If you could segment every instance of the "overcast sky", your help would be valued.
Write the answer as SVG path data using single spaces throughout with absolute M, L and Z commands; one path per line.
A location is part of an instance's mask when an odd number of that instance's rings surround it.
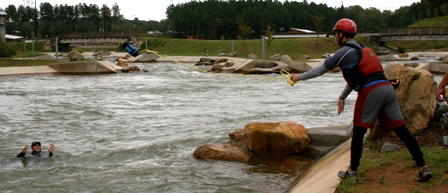
M 135 16 L 140 20 L 154 20 L 159 21 L 166 18 L 165 10 L 172 3 L 175 5 L 191 1 L 192 0 L 153 0 L 149 1 L 133 0 L 97 0 L 88 2 L 80 0 L 61 1 L 59 0 L 46 0 L 44 1 L 36 0 L 37 9 L 42 2 L 47 2 L 54 6 L 55 5 L 74 5 L 79 3 L 94 4 L 98 5 L 101 8 L 105 4 L 110 8 L 112 8 L 113 4 L 117 3 L 121 10 L 120 11 L 126 19 L 132 20 Z M 308 3 L 313 2 L 317 4 L 326 4 L 330 7 L 340 7 L 342 3 L 347 7 L 353 5 L 358 5 L 364 8 L 374 7 L 381 10 L 390 10 L 392 11 L 401 7 L 402 6 L 409 6 L 415 2 L 420 2 L 420 0 L 308 0 Z M 4 9 L 9 5 L 14 5 L 17 7 L 21 5 L 28 4 L 34 7 L 36 1 L 32 0 L 0 0 L 0 8 Z M 298 2 L 302 2 L 302 0 L 298 0 Z M 289 2 L 295 1 L 294 0 L 290 0 Z

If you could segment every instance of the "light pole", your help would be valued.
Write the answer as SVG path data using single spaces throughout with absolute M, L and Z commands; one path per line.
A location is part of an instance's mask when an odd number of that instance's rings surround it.
M 34 32 L 32 40 L 32 45 L 33 55 L 34 57 L 34 45 L 35 37 L 37 37 L 37 15 L 36 0 L 35 0 L 35 4 L 34 17 Z
M 35 7 L 34 22 L 34 32 L 36 37 L 37 35 L 37 9 L 36 6 L 37 8 L 36 4 L 37 4 L 36 0 L 35 1 Z
M 260 22 L 261 20 L 260 29 L 260 35 L 263 36 L 263 21 L 264 13 L 260 13 L 259 16 L 260 14 Z

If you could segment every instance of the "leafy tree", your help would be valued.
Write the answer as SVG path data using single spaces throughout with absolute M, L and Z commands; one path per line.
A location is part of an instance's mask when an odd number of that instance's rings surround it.
M 365 12 L 360 13 L 358 17 L 358 21 L 363 21 L 361 22 L 357 22 L 358 26 L 358 31 L 361 32 L 378 32 L 385 27 L 385 23 L 382 17 L 381 11 L 375 8 L 369 8 L 364 11 Z
M 115 28 L 114 27 L 114 31 L 117 31 L 117 22 L 123 18 L 123 16 L 120 12 L 120 9 L 116 2 L 112 7 L 112 20 L 114 24 Z
M 52 20 L 54 20 L 55 15 L 53 11 L 53 6 L 49 3 L 45 2 L 40 4 L 40 17 L 42 25 L 42 29 L 41 34 L 43 37 L 48 37 L 52 35 L 51 33 L 52 31 Z
M 270 48 L 271 44 L 273 41 L 274 40 L 273 37 L 272 37 L 275 32 L 275 29 L 273 28 L 268 24 L 266 29 L 266 33 L 267 41 L 266 40 L 267 46 L 267 53 L 269 57 L 270 53 Z
M 306 0 L 301 1 L 253 0 L 229 0 L 225 1 L 210 0 L 206 1 L 193 1 L 167 6 L 166 13 L 167 19 L 160 21 L 143 21 L 136 18 L 127 21 L 120 12 L 120 8 L 115 2 L 110 9 L 105 3 L 100 7 L 94 4 L 80 3 L 72 7 L 66 4 L 53 6 L 48 3 L 41 3 L 39 20 L 35 22 L 35 17 L 37 10 L 29 7 L 9 5 L 5 10 L 7 14 L 6 22 L 7 26 L 6 33 L 17 34 L 27 37 L 34 35 L 45 37 L 53 37 L 61 33 L 90 32 L 107 31 L 138 32 L 159 30 L 177 38 L 184 38 L 188 35 L 192 35 L 206 39 L 216 39 L 220 37 L 226 37 L 226 39 L 241 38 L 241 27 L 246 28 L 250 26 L 251 30 L 243 39 L 256 37 L 260 37 L 264 32 L 268 24 L 273 29 L 284 32 L 291 28 L 302 28 L 330 32 L 331 28 L 340 18 L 345 17 L 352 19 L 357 22 L 361 32 L 376 32 L 382 28 L 393 28 L 406 27 L 417 21 L 438 16 L 448 15 L 448 2 L 444 0 L 421 0 L 408 6 L 403 6 L 393 11 L 380 11 L 375 8 L 364 9 L 358 5 L 354 6 L 334 8 L 329 7 L 325 4 L 318 4 Z M 245 20 L 244 24 L 237 22 Z M 34 23 L 39 24 L 37 29 Z M 40 30 L 35 33 L 35 29 Z
M 6 25 L 8 26 L 6 29 L 6 33 L 12 34 L 16 34 L 16 32 L 18 29 L 19 17 L 17 9 L 14 5 L 9 5 L 9 6 L 5 8 L 6 16 Z
M 241 38 L 243 41 L 243 49 L 245 48 L 245 44 L 244 40 L 249 36 L 252 30 L 253 29 L 242 21 L 240 21 L 238 22 L 239 30 L 239 34 Z
M 102 22 L 100 23 L 102 24 L 101 27 L 102 31 L 111 31 L 112 17 L 112 11 L 107 5 L 103 4 L 103 7 L 101 9 L 101 17 L 100 17 Z
M 324 25 L 325 17 L 321 16 L 313 16 L 313 23 L 316 28 L 317 33 L 318 32 L 321 32 L 323 27 L 324 27 Z

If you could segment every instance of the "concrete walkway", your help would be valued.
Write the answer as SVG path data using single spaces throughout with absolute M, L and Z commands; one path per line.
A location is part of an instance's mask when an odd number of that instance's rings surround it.
M 57 71 L 52 68 L 48 66 L 31 66 L 27 67 L 4 67 L 0 68 L 0 76 L 9 75 L 18 75 L 37 74 L 49 74 L 58 73 Z
M 289 193 L 334 193 L 337 187 L 341 180 L 337 175 L 339 171 L 347 169 L 350 163 L 350 151 L 351 139 L 350 139 L 340 145 L 332 151 L 323 157 L 316 163 L 298 178 L 293 184 L 296 184 L 290 189 L 286 191 Z

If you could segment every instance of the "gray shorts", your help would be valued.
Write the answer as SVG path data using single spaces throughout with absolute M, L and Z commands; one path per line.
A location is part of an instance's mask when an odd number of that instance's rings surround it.
M 392 85 L 388 82 L 381 82 L 364 88 L 359 92 L 355 106 L 354 115 L 354 126 L 358 126 L 368 128 L 373 128 L 376 121 L 378 119 L 385 130 L 389 130 L 401 126 L 405 124 L 400 108 L 395 91 Z

